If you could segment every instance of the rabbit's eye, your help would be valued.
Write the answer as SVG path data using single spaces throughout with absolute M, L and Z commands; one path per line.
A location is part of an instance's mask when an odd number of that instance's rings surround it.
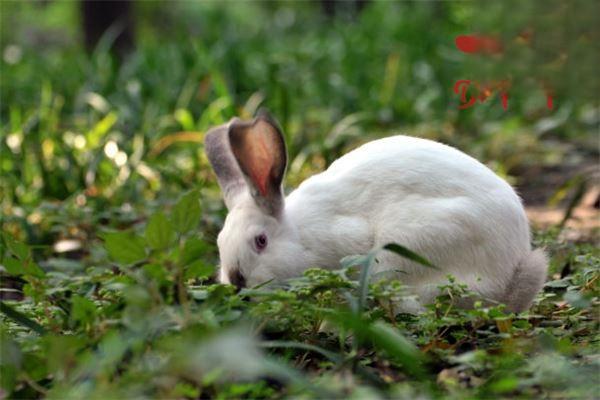
M 268 242 L 267 237 L 264 233 L 263 234 L 257 235 L 254 239 L 256 248 L 258 251 L 262 251 L 267 245 Z

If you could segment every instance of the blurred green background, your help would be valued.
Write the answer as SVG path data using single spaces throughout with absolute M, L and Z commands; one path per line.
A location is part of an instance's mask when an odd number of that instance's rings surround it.
M 0 243 L 1 311 L 0 398 L 266 398 L 294 396 L 398 398 L 589 397 L 597 391 L 598 307 L 598 186 L 600 2 L 589 0 L 482 2 L 328 2 L 236 2 L 148 1 L 128 3 L 129 15 L 105 32 L 97 32 L 105 15 L 77 1 L 0 2 Z M 453 304 L 466 290 L 450 282 L 434 305 L 418 317 L 394 313 L 392 300 L 405 295 L 401 282 L 357 283 L 340 272 L 311 270 L 281 290 L 235 294 L 231 286 L 212 284 L 218 258 L 214 240 L 226 213 L 215 179 L 203 150 L 203 134 L 234 116 L 250 119 L 260 106 L 269 109 L 285 130 L 290 158 L 286 187 L 288 191 L 347 151 L 369 140 L 400 133 L 436 139 L 473 155 L 517 187 L 527 206 L 563 206 L 552 224 L 559 225 L 535 236 L 535 247 L 546 247 L 551 258 L 549 281 L 529 314 L 508 316 L 496 307 L 460 310 Z M 508 108 L 504 110 L 497 92 L 463 111 L 453 85 L 464 78 L 482 84 L 510 81 Z M 500 54 L 463 54 L 454 46 L 457 35 L 486 35 L 503 43 Z M 591 239 L 564 235 L 563 224 L 576 218 L 591 222 Z M 584 214 L 576 214 L 575 208 L 592 194 Z M 554 109 L 546 106 L 546 91 L 553 92 Z M 467 96 L 479 95 L 472 85 Z
M 260 105 L 268 108 L 284 127 L 291 153 L 290 185 L 324 167 L 348 148 L 373 138 L 401 132 L 432 138 L 453 144 L 490 164 L 498 173 L 518 177 L 527 169 L 551 163 L 566 168 L 597 156 L 598 102 L 598 5 L 594 1 L 500 2 L 486 7 L 470 2 L 370 2 L 358 13 L 352 3 L 338 3 L 335 16 L 328 16 L 318 2 L 140 2 L 132 5 L 133 48 L 118 59 L 110 50 L 119 29 L 108 31 L 91 51 L 85 52 L 80 7 L 77 2 L 50 1 L 46 2 L 1 2 L 2 93 L 1 190 L 3 215 L 13 215 L 12 206 L 36 206 L 44 200 L 62 200 L 82 194 L 110 204 L 165 197 L 212 179 L 202 152 L 202 131 L 235 116 L 250 117 Z M 490 80 L 513 78 L 508 111 L 503 110 L 497 94 L 467 110 L 458 110 L 459 96 L 451 90 L 457 79 Z M 500 56 L 465 55 L 456 49 L 455 36 L 477 32 L 494 36 L 504 41 L 506 51 Z M 547 110 L 542 81 L 554 89 L 554 110 Z M 518 40 L 524 31 L 535 38 L 525 45 Z M 512 183 L 528 185 L 516 178 Z

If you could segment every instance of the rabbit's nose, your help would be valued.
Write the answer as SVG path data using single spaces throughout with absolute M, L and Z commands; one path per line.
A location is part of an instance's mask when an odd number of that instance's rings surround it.
M 237 286 L 238 290 L 246 287 L 246 282 L 245 278 L 240 271 L 236 269 L 236 270 L 231 271 L 229 274 L 229 279 L 232 285 Z

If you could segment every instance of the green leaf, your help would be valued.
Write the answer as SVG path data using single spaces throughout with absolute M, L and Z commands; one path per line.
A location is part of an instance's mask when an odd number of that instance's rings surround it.
M 107 377 L 113 375 L 119 366 L 122 365 L 121 361 L 126 352 L 129 347 L 129 340 L 115 331 L 109 331 L 98 345 L 97 360 L 98 366 Z
M 26 275 L 32 276 L 38 278 L 42 278 L 45 276 L 45 272 L 34 262 L 30 260 L 27 260 L 23 265 L 24 270 Z
M 511 392 L 518 388 L 519 382 L 518 378 L 511 376 L 507 376 L 493 382 L 489 386 L 490 390 L 495 393 L 502 393 Z
M 361 269 L 359 281 L 359 296 L 357 305 L 358 309 L 354 311 L 360 312 L 365 308 L 369 285 L 368 286 L 369 280 L 370 267 L 375 259 L 376 251 L 372 251 L 364 255 L 349 256 L 342 259 L 341 262 L 342 267 L 347 268 L 354 266 L 359 266 Z
M 4 242 L 9 251 L 10 252 L 4 254 L 4 258 L 2 259 L 2 263 L 8 272 L 13 275 L 27 275 L 39 278 L 43 278 L 45 276 L 45 272 L 32 260 L 32 255 L 29 246 L 21 242 L 17 241 L 7 233 L 3 233 Z M 8 254 L 11 254 L 15 257 L 12 257 Z
M 20 275 L 25 273 L 25 271 L 23 267 L 23 263 L 15 258 L 11 257 L 6 257 L 2 262 L 2 264 L 6 269 L 9 274 L 16 275 Z
M 40 325 L 22 313 L 16 310 L 4 302 L 0 302 L 0 311 L 9 318 L 13 320 L 13 321 L 30 329 L 41 335 L 45 333 L 45 329 Z
M 200 398 L 200 392 L 199 388 L 191 384 L 183 382 L 178 382 L 174 387 L 172 391 L 172 395 L 178 398 Z
M 366 304 L 369 291 L 369 275 L 371 266 L 376 259 L 375 257 L 379 249 L 375 249 L 364 255 L 352 256 L 344 257 L 341 262 L 342 267 L 347 268 L 354 266 L 361 266 L 358 289 L 359 293 L 358 302 L 358 311 L 363 310 Z M 382 247 L 384 250 L 388 250 L 430 268 L 438 268 L 424 258 L 403 246 L 395 243 L 390 243 Z
M 88 343 L 88 339 L 87 335 L 59 335 L 55 336 L 50 334 L 43 337 L 44 351 L 49 371 L 66 375 L 71 368 L 78 363 L 77 356 L 86 353 L 84 349 Z
M 71 317 L 73 320 L 84 324 L 92 323 L 95 319 L 96 315 L 96 306 L 93 301 L 87 298 L 79 296 L 73 296 L 72 300 Z
M 174 232 L 171 224 L 162 211 L 159 211 L 153 215 L 148 222 L 145 232 L 146 243 L 152 248 L 159 250 L 167 248 L 172 242 L 174 238 Z
M 385 351 L 390 356 L 407 368 L 407 370 L 416 376 L 423 376 L 424 372 L 422 365 L 423 357 L 418 348 L 403 336 L 395 329 L 383 321 L 379 321 L 369 325 L 369 337 L 375 346 Z
M 200 239 L 192 237 L 186 240 L 182 251 L 180 255 L 180 265 L 185 266 L 199 259 L 203 255 L 210 249 L 210 245 L 204 241 Z
M 23 358 L 23 370 L 27 371 L 27 374 L 35 381 L 39 381 L 45 379 L 48 375 L 48 370 L 46 361 L 43 356 L 32 353 L 26 353 Z
M 383 246 L 383 249 L 390 251 L 410 260 L 430 268 L 439 269 L 425 258 L 414 252 L 401 245 L 394 243 L 390 243 Z
M 143 238 L 140 237 L 131 232 L 111 232 L 103 235 L 105 242 L 105 247 L 110 257 L 115 261 L 122 264 L 132 264 L 141 261 L 146 257 L 146 253 Z
M 9 251 L 19 259 L 22 260 L 29 258 L 30 254 L 30 250 L 27 245 L 14 239 L 12 236 L 7 233 L 3 233 L 4 240 Z
M 97 122 L 87 134 L 87 141 L 89 148 L 95 148 L 100 142 L 103 136 L 107 134 L 117 121 L 118 117 L 117 113 L 110 111 L 104 118 Z
M 336 353 L 330 351 L 317 346 L 311 344 L 292 341 L 279 341 L 275 340 L 273 341 L 264 341 L 260 343 L 261 347 L 270 348 L 291 348 L 315 352 L 320 354 L 337 364 L 341 363 L 345 359 Z
M 16 386 L 17 380 L 17 376 L 19 372 L 18 368 L 12 365 L 0 364 L 0 389 L 5 393 L 11 394 Z M 2 346 L 4 348 L 4 341 Z M 13 396 L 9 398 L 14 398 Z
M 171 221 L 175 230 L 181 234 L 183 234 L 196 227 L 200 221 L 201 211 L 199 201 L 199 193 L 196 189 L 186 194 L 184 194 L 172 210 Z
M 0 330 L 0 343 L 2 344 L 0 347 L 0 388 L 7 394 L 11 394 L 17 382 L 17 375 L 22 367 L 23 359 L 23 355 L 17 342 L 10 336 L 3 327 Z
M 151 279 L 158 283 L 159 285 L 167 283 L 169 280 L 169 275 L 167 271 L 163 265 L 157 264 L 145 264 L 142 268 L 148 276 Z
M 591 295 L 587 294 L 582 294 L 584 293 L 574 290 L 568 290 L 563 296 L 564 300 L 568 302 L 572 306 L 579 309 L 587 308 L 591 306 Z
M 181 126 L 185 131 L 192 131 L 195 129 L 194 120 L 192 114 L 186 109 L 179 109 L 175 111 L 174 116 L 175 119 Z
M 208 264 L 201 260 L 197 260 L 188 266 L 185 272 L 185 279 L 196 278 L 207 278 L 213 275 L 216 269 L 215 265 Z
M 329 319 L 335 324 L 349 330 L 353 331 L 357 338 L 364 342 L 370 342 L 377 348 L 383 351 L 397 362 L 402 365 L 407 372 L 420 379 L 424 379 L 426 374 L 423 365 L 425 358 L 418 348 L 403 336 L 394 328 L 382 321 L 371 322 L 353 313 L 341 312 L 337 312 L 329 315 Z
M 571 284 L 571 278 L 572 277 L 568 276 L 567 277 L 557 280 L 553 280 L 549 281 L 544 284 L 545 287 L 554 288 L 565 288 L 570 286 Z

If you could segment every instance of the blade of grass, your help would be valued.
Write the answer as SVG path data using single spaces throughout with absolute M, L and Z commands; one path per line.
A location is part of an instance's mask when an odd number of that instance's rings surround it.
M 376 348 L 384 352 L 399 364 L 403 366 L 405 371 L 420 380 L 426 380 L 427 376 L 424 366 L 425 358 L 418 348 L 402 335 L 395 329 L 382 321 L 371 322 L 352 313 L 343 312 L 329 314 L 329 320 L 336 325 L 352 331 L 357 338 L 362 342 L 369 342 Z
M 564 216 L 559 225 L 560 229 L 564 228 L 565 224 L 571 217 L 575 208 L 581 203 L 587 190 L 587 182 L 582 179 L 578 184 L 575 190 L 575 192 L 566 209 Z
M 341 260 L 342 267 L 347 268 L 354 266 L 360 267 L 359 287 L 358 288 L 359 294 L 357 303 L 358 307 L 357 312 L 361 312 L 364 308 L 368 293 L 368 285 L 370 268 L 375 258 L 376 251 L 371 251 L 365 255 L 349 256 Z
M 0 311 L 9 318 L 18 324 L 26 327 L 41 335 L 45 334 L 45 329 L 39 324 L 26 316 L 22 313 L 16 310 L 4 302 L 0 302 Z
M 260 346 L 267 348 L 292 348 L 310 351 L 320 354 L 332 361 L 338 364 L 343 361 L 343 357 L 317 346 L 309 344 L 292 341 L 265 341 L 260 343 Z
M 395 243 L 389 243 L 382 247 L 384 249 L 392 252 L 403 257 L 427 267 L 435 269 L 440 269 L 434 265 L 429 261 L 425 258 L 403 246 L 399 244 Z
M 371 266 L 374 259 L 375 255 L 373 251 L 366 256 L 362 267 L 360 276 L 359 281 L 359 290 L 358 309 L 361 313 L 366 304 L 367 297 L 369 288 L 369 275 Z
M 261 347 L 270 348 L 292 348 L 311 351 L 322 355 L 338 365 L 338 367 L 342 366 L 350 360 L 350 359 L 343 356 L 317 346 L 309 344 L 291 341 L 265 341 L 260 344 Z M 355 365 L 356 372 L 375 386 L 380 388 L 385 386 L 385 382 L 380 379 L 377 375 L 373 373 L 363 366 L 359 364 Z

